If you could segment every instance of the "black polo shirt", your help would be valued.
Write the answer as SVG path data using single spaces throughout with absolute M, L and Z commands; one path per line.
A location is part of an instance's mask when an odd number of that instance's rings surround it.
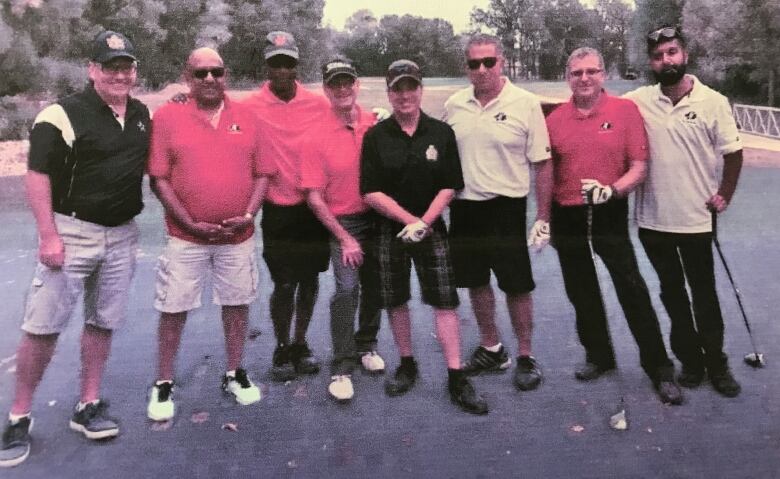
M 394 116 L 373 126 L 366 134 L 363 141 L 361 156 L 360 189 L 362 194 L 381 192 L 391 197 L 402 207 L 415 216 L 422 216 L 429 207 L 436 195 L 443 189 L 462 189 L 464 186 L 458 150 L 454 133 L 450 126 L 421 112 L 418 126 L 412 137 L 403 131 Z
M 147 107 L 138 100 L 129 98 L 123 128 L 111 109 L 90 85 L 84 91 L 63 99 L 43 110 L 38 116 L 30 135 L 29 169 L 49 176 L 51 181 L 53 211 L 74 216 L 82 220 L 106 226 L 114 226 L 124 223 L 140 213 L 143 207 L 141 186 L 148 152 L 150 124 L 150 116 Z

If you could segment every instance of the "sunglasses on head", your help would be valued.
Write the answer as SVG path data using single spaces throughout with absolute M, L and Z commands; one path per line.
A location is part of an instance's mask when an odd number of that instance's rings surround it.
M 661 37 L 669 39 L 680 37 L 680 32 L 674 27 L 663 27 L 659 29 L 651 32 L 650 32 L 647 37 L 650 41 L 657 43 Z
M 220 78 L 224 76 L 226 71 L 224 67 L 214 67 L 216 68 L 194 69 L 192 72 L 192 76 L 197 79 L 202 80 L 206 78 L 210 74 L 214 79 Z
M 470 59 L 466 62 L 469 69 L 474 70 L 479 69 L 480 65 L 484 65 L 488 69 L 492 68 L 496 65 L 498 60 L 497 57 L 486 57 L 479 59 Z
M 267 65 L 271 68 L 282 68 L 291 69 L 296 67 L 298 63 L 296 59 L 285 55 L 276 55 L 266 60 Z

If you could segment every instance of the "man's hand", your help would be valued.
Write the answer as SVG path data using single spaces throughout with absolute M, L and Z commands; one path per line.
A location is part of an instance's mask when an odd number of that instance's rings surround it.
M 355 269 L 359 267 L 362 263 L 364 254 L 359 242 L 353 237 L 348 235 L 348 236 L 340 241 L 340 245 L 342 253 L 341 256 L 342 263 Z
M 550 226 L 548 221 L 537 219 L 530 230 L 527 242 L 527 246 L 537 253 L 541 251 L 550 241 Z
M 415 243 L 421 241 L 429 233 L 429 227 L 422 219 L 415 222 L 408 224 L 398 233 L 396 237 L 401 239 L 405 243 Z
M 598 181 L 594 179 L 581 179 L 581 193 L 584 203 L 590 205 L 597 205 L 602 204 L 608 201 L 612 198 L 614 191 L 612 187 L 607 185 L 603 185 Z
M 728 202 L 726 201 L 724 197 L 717 193 L 711 197 L 706 203 L 707 208 L 711 211 L 718 213 L 722 213 L 728 206 Z
M 391 114 L 387 109 L 380 107 L 376 107 L 372 109 L 372 111 L 375 117 L 375 122 L 377 123 L 386 119 L 390 118 Z
M 62 267 L 64 263 L 65 254 L 64 249 L 64 244 L 61 238 L 57 233 L 50 236 L 40 238 L 38 258 L 41 263 L 50 268 L 54 269 L 58 269 Z
M 251 226 L 254 222 L 254 217 L 246 216 L 236 216 L 223 220 L 221 224 L 222 228 L 221 236 L 224 238 L 228 238 L 236 234 L 245 228 Z
M 219 224 L 204 222 L 196 222 L 187 226 L 187 230 L 196 237 L 210 241 L 215 241 L 219 239 L 229 237 L 233 235 L 232 230 L 228 231 Z

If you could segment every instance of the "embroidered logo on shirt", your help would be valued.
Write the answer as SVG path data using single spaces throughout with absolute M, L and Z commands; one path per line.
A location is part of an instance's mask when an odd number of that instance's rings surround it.
M 241 133 L 242 131 L 239 125 L 237 124 L 231 124 L 228 129 L 229 132 L 232 133 Z
M 146 128 L 144 124 L 140 121 L 139 121 L 137 125 L 138 129 L 142 132 L 145 132 L 146 130 Z
M 436 161 L 438 158 L 438 152 L 434 145 L 429 145 L 425 152 L 426 158 L 429 161 Z
M 697 114 L 695 112 L 691 111 L 689 112 L 687 112 L 684 116 L 688 121 L 694 120 L 697 118 Z
M 612 129 L 613 125 L 610 122 L 606 121 L 600 125 L 600 129 L 603 130 L 608 130 Z
M 506 120 L 507 119 L 507 115 L 505 113 L 501 112 L 500 112 L 495 115 L 494 114 L 494 119 L 498 122 L 502 122 Z

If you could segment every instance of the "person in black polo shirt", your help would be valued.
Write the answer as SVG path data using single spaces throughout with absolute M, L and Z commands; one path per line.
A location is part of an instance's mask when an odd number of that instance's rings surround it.
M 131 42 L 120 33 L 105 30 L 95 38 L 93 56 L 88 68 L 91 84 L 82 92 L 61 100 L 45 109 L 37 116 L 30 137 L 30 148 L 26 186 L 39 237 L 38 263 L 28 297 L 22 328 L 24 333 L 17 352 L 16 392 L 3 437 L 0 466 L 13 466 L 25 460 L 30 450 L 31 405 L 34 392 L 54 352 L 59 334 L 65 329 L 79 295 L 83 293 L 85 324 L 81 340 L 81 382 L 80 399 L 70 421 L 70 428 L 93 440 L 117 436 L 118 423 L 107 415 L 107 403 L 100 400 L 99 392 L 102 375 L 110 351 L 112 332 L 125 320 L 130 284 L 134 272 L 138 230 L 133 219 L 143 209 L 141 185 L 148 149 L 150 119 L 147 107 L 128 95 L 136 80 L 136 59 Z
M 421 111 L 422 76 L 418 65 L 408 60 L 398 60 L 389 66 L 387 77 L 388 97 L 393 108 L 392 117 L 379 123 L 366 133 L 362 146 L 360 188 L 365 201 L 381 215 L 377 229 L 376 252 L 382 306 L 388 310 L 391 328 L 401 357 L 400 365 L 392 378 L 386 382 L 385 392 L 391 396 L 404 394 L 415 384 L 419 371 L 412 353 L 410 314 L 407 303 L 410 298 L 410 265 L 414 262 L 422 292 L 422 300 L 433 307 L 436 320 L 436 332 L 447 362 L 449 377 L 448 388 L 452 401 L 468 413 L 483 414 L 488 413 L 488 406 L 475 390 L 461 369 L 459 323 L 456 311 L 459 301 L 454 284 L 445 224 L 440 216 L 458 189 L 464 187 L 456 141 L 452 129 L 445 123 L 431 118 Z

